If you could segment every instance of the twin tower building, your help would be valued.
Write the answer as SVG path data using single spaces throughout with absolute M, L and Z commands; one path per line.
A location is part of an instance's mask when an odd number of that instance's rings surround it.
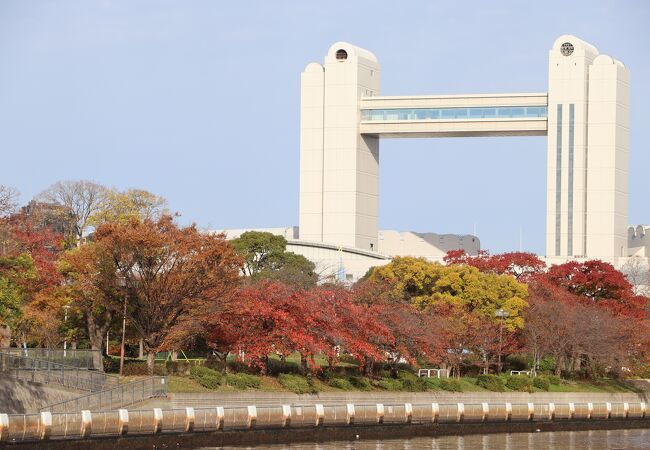
M 380 96 L 380 65 L 373 53 L 343 42 L 336 43 L 330 48 L 323 64 L 310 63 L 301 75 L 300 207 L 299 232 L 301 241 L 319 242 L 373 252 L 378 251 L 379 142 L 383 138 L 424 137 L 547 136 L 547 181 L 546 258 L 551 263 L 576 258 L 601 259 L 616 263 L 620 257 L 629 257 L 628 241 L 629 72 L 622 63 L 574 36 L 566 35 L 557 39 L 549 52 L 548 69 L 548 93 L 394 96 Z

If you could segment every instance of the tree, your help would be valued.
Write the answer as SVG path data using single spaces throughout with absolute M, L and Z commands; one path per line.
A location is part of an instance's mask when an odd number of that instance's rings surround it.
M 19 194 L 17 190 L 11 187 L 0 184 L 0 218 L 7 216 L 14 212 L 17 205 L 17 199 Z
M 161 350 L 167 336 L 185 314 L 206 314 L 239 283 L 238 273 L 242 261 L 228 244 L 223 235 L 202 234 L 195 226 L 179 228 L 168 215 L 155 222 L 147 220 L 143 222 L 133 221 L 126 225 L 108 223 L 99 227 L 95 233 L 95 243 L 109 253 L 115 270 L 114 277 L 124 279 L 123 295 L 127 297 L 127 319 L 144 341 L 149 371 L 153 373 L 154 352 Z M 114 289 L 115 283 L 111 283 L 108 289 Z
M 486 251 L 480 251 L 478 255 L 474 256 L 468 254 L 463 250 L 455 250 L 449 251 L 444 258 L 445 263 L 449 265 L 459 264 L 473 266 L 485 273 L 508 274 L 513 276 L 519 281 L 528 281 L 533 276 L 544 272 L 546 268 L 546 264 L 534 254 L 523 252 L 512 252 L 495 255 L 491 255 Z
M 102 202 L 98 206 L 96 210 L 90 216 L 88 222 L 96 227 L 104 223 L 110 222 L 124 224 L 128 224 L 131 220 L 142 221 L 148 220 L 153 221 L 158 221 L 164 214 L 169 214 L 166 208 L 167 204 L 166 199 L 141 189 L 129 189 L 122 192 L 111 189 L 107 189 Z
M 577 296 L 580 301 L 596 304 L 601 307 L 609 309 L 615 313 L 630 317 L 643 318 L 647 317 L 647 298 L 634 294 L 633 287 L 623 274 L 615 269 L 611 264 L 596 259 L 584 262 L 571 261 L 563 264 L 553 266 L 540 278 L 541 282 L 546 282 L 561 288 Z
M 632 286 L 634 295 L 650 297 L 650 267 L 647 261 L 643 258 L 636 256 L 628 259 L 621 269 L 621 271 Z
M 98 184 L 91 181 L 83 180 L 78 181 L 60 181 L 55 183 L 39 195 L 38 199 L 44 202 L 61 205 L 68 209 L 74 215 L 74 233 L 78 245 L 81 243 L 87 232 L 90 217 L 98 211 L 105 199 L 107 190 L 104 186 Z
M 22 308 L 27 299 L 27 294 L 29 290 L 29 284 L 37 279 L 38 275 L 34 268 L 32 258 L 27 252 L 13 256 L 0 256 L 0 326 L 3 330 L 4 341 L 12 334 L 8 333 L 17 323 L 22 315 Z M 1 343 L 6 346 L 7 342 Z
M 51 298 L 61 279 L 56 267 L 56 261 L 61 250 L 62 237 L 48 229 L 36 227 L 29 218 L 22 213 L 18 213 L 3 219 L 0 228 L 1 233 L 0 256 L 5 270 L 0 269 L 2 279 L 4 302 L 14 305 L 11 309 L 17 308 L 17 314 L 13 314 L 13 320 L 6 320 L 2 333 L 4 341 L 10 340 L 12 332 L 19 329 L 26 335 L 33 338 L 36 334 L 44 328 L 45 323 L 38 323 L 34 320 L 28 320 L 35 310 L 35 299 L 39 299 L 40 310 L 47 309 L 45 299 Z
M 554 285 L 535 284 L 531 288 L 530 307 L 527 312 L 527 319 L 524 335 L 527 348 L 533 355 L 536 362 L 546 355 L 552 356 L 555 361 L 555 372 L 558 376 L 562 371 L 573 372 L 584 370 L 587 377 L 608 372 L 617 373 L 627 366 L 635 355 L 641 355 L 646 350 L 642 344 L 645 340 L 644 333 L 637 331 L 647 329 L 643 322 L 638 322 L 633 319 L 617 316 L 593 303 L 580 302 L 576 295 Z M 630 320 L 636 322 L 631 326 Z
M 282 282 L 286 284 L 307 288 L 315 286 L 318 280 L 318 276 L 316 272 L 314 263 L 303 256 L 286 251 L 287 242 L 284 237 L 267 232 L 248 231 L 243 233 L 240 237 L 232 240 L 231 244 L 244 260 L 244 265 L 242 269 L 242 273 L 253 280 L 267 279 Z
M 70 301 L 70 306 L 82 316 L 92 349 L 102 354 L 103 340 L 117 312 L 121 310 L 119 306 L 124 299 L 124 293 L 119 281 L 118 268 L 113 256 L 111 247 L 101 242 L 89 242 L 81 246 L 71 249 L 62 256 L 60 262 L 60 271 L 65 277 Z M 102 361 L 98 358 L 94 363 L 98 366 Z
M 388 264 L 374 269 L 370 277 L 371 281 L 383 280 L 392 283 L 394 294 L 422 309 L 439 305 L 448 305 L 462 307 L 469 312 L 477 313 L 495 322 L 495 312 L 502 308 L 509 312 L 509 317 L 503 322 L 507 330 L 523 327 L 522 311 L 526 307 L 527 287 L 510 276 L 491 273 L 481 273 L 477 268 L 464 265 L 455 265 L 445 266 L 427 261 L 423 258 L 397 257 Z

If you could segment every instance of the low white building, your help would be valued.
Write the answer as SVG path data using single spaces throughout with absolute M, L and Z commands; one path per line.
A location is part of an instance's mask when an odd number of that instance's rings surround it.
M 304 256 L 316 265 L 316 270 L 322 281 L 333 280 L 349 282 L 355 282 L 365 274 L 372 267 L 388 264 L 394 256 L 408 256 L 423 257 L 432 261 L 442 262 L 443 258 L 449 250 L 462 249 L 471 254 L 477 254 L 480 249 L 480 240 L 475 236 L 463 235 L 405 232 L 400 232 L 392 230 L 383 230 L 379 232 L 379 247 L 377 252 L 320 242 L 307 241 L 299 239 L 299 227 L 287 227 L 264 228 L 254 229 L 228 229 L 214 232 L 226 233 L 227 239 L 235 239 L 247 231 L 267 232 L 284 237 L 287 241 L 287 251 Z

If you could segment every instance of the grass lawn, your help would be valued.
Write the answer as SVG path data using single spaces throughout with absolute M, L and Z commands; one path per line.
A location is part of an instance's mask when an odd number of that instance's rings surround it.
M 618 380 L 605 379 L 592 382 L 580 381 L 564 381 L 559 385 L 551 385 L 548 392 L 579 392 L 612 393 L 639 392 L 632 387 Z M 218 389 L 212 390 L 204 387 L 194 380 L 185 376 L 177 376 L 169 375 L 168 380 L 168 391 L 174 393 L 227 392 L 238 392 L 237 388 L 227 385 L 221 385 Z M 275 377 L 262 376 L 259 391 L 270 392 L 288 392 L 278 381 Z M 460 381 L 463 392 L 485 392 L 485 389 L 475 384 L 475 378 L 463 377 Z M 313 382 L 317 392 L 344 392 L 343 390 L 332 387 L 325 381 L 315 378 Z M 134 376 L 130 377 L 122 377 L 121 382 L 124 383 L 146 378 L 141 376 Z M 389 392 L 378 388 L 373 388 L 372 391 Z M 545 392 L 536 388 L 534 392 Z M 507 388 L 506 392 L 513 392 Z
M 586 392 L 603 393 L 640 392 L 636 389 L 620 381 L 611 379 L 603 379 L 590 382 L 575 380 L 567 380 L 559 385 L 551 385 L 549 391 L 552 392 Z

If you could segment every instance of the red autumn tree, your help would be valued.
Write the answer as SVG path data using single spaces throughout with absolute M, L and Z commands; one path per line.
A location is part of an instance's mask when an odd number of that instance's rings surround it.
M 617 315 L 621 315 L 638 319 L 647 318 L 647 298 L 634 294 L 633 287 L 627 280 L 623 274 L 614 268 L 611 264 L 596 260 L 591 260 L 584 262 L 571 261 L 560 265 L 554 265 L 544 274 L 537 278 L 540 283 L 547 283 L 559 287 L 574 295 L 581 301 L 594 304 L 608 309 Z
M 512 252 L 494 255 L 490 255 L 488 251 L 480 251 L 478 255 L 473 256 L 468 254 L 463 250 L 462 249 L 449 251 L 444 258 L 445 263 L 450 265 L 455 264 L 460 264 L 469 265 L 478 268 L 481 272 L 501 274 L 509 274 L 521 281 L 529 281 L 533 275 L 545 272 L 546 264 L 534 254 L 525 252 Z

